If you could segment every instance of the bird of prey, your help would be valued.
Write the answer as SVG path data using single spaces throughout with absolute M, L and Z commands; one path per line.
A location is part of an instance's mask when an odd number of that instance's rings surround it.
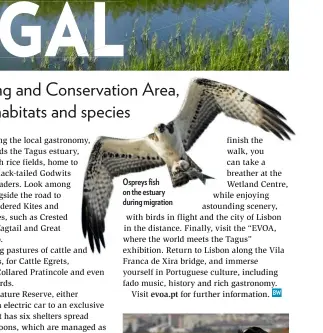
M 257 327 L 250 327 L 244 331 L 240 330 L 238 330 L 238 333 L 268 333 L 261 328 Z
M 292 130 L 284 121 L 284 116 L 271 106 L 259 99 L 237 88 L 221 83 L 205 79 L 195 79 L 191 83 L 185 100 L 179 113 L 175 119 L 166 124 L 160 124 L 155 127 L 153 133 L 139 139 L 119 139 L 107 137 L 100 137 L 95 143 L 90 156 L 84 180 L 82 210 L 82 225 L 84 237 L 88 236 L 89 243 L 92 251 L 96 248 L 100 253 L 100 245 L 105 246 L 104 238 L 106 209 L 107 209 L 113 188 L 113 178 L 118 176 L 166 165 L 169 171 L 173 187 L 181 186 L 194 179 L 199 179 L 204 183 L 210 177 L 203 174 L 201 168 L 188 156 L 187 152 L 208 126 L 220 113 L 224 113 L 226 116 L 248 122 L 276 135 L 280 139 L 290 139 L 289 134 L 295 134 Z

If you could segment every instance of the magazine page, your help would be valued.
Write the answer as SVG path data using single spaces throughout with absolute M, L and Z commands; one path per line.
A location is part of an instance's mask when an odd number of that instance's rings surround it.
M 0 127 L 0 331 L 43 331 L 155 333 L 170 332 L 215 333 L 283 333 L 317 329 L 321 275 L 318 267 L 321 226 L 318 218 L 320 178 L 319 161 L 321 114 L 316 96 L 320 96 L 320 86 L 308 69 L 319 62 L 320 51 L 313 52 L 313 60 L 309 61 L 305 45 L 305 27 L 296 24 L 303 14 L 315 7 L 286 0 L 222 1 L 0 1 Z M 307 41 L 319 48 L 317 31 L 312 27 Z M 300 285 L 310 289 L 300 293 Z

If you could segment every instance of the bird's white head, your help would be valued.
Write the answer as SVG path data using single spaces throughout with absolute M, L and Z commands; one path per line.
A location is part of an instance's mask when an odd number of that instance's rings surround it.
M 154 131 L 155 133 L 159 139 L 162 137 L 168 136 L 173 134 L 174 132 L 174 126 L 173 122 L 171 122 L 166 125 L 162 123 L 155 126 Z

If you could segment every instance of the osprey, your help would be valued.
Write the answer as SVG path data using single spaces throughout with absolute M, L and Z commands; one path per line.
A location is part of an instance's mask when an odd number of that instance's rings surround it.
M 101 244 L 105 247 L 103 234 L 105 230 L 105 216 L 113 188 L 113 178 L 118 176 L 166 165 L 169 171 L 173 187 L 181 186 L 194 179 L 200 179 L 203 183 L 211 177 L 204 175 L 201 168 L 188 156 L 187 152 L 217 115 L 222 112 L 227 116 L 257 125 L 267 132 L 271 132 L 281 139 L 290 139 L 289 134 L 295 134 L 282 120 L 284 116 L 271 106 L 241 90 L 225 84 L 205 79 L 196 79 L 190 85 L 186 99 L 179 113 L 175 119 L 167 124 L 160 124 L 154 128 L 154 132 L 140 139 L 119 139 L 107 137 L 100 137 L 95 143 L 90 156 L 84 180 L 82 210 L 82 225 L 84 237 L 88 236 L 91 249 L 94 253 L 95 244 L 99 253 Z

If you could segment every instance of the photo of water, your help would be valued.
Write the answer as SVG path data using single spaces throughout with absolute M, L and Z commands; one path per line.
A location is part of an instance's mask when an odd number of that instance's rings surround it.
M 63 50 L 54 61 L 39 54 L 30 59 L 25 59 L 14 57 L 0 43 L 0 70 L 13 69 L 18 70 L 29 69 L 76 69 L 83 64 L 82 69 L 189 69 L 220 69 L 235 69 L 237 61 L 231 58 L 233 38 L 240 38 L 246 45 L 239 50 L 243 62 L 246 53 L 253 52 L 253 57 L 255 64 L 253 69 L 288 69 L 288 54 L 289 0 L 139 0 L 105 1 L 106 35 L 108 44 L 123 44 L 125 49 L 125 62 L 121 63 L 121 58 L 95 58 L 93 42 L 94 30 L 94 2 L 85 0 L 81 1 L 71 0 L 69 4 L 75 17 L 76 22 L 89 51 L 91 58 L 78 63 L 74 62 L 70 67 L 64 63 L 76 57 L 73 48 Z M 36 16 L 25 14 L 18 15 L 12 22 L 11 31 L 14 40 L 21 45 L 29 45 L 31 38 L 21 37 L 21 26 L 40 26 L 43 54 L 45 52 L 66 1 L 33 1 L 40 6 Z M 261 63 L 268 54 L 275 51 L 275 57 L 280 57 L 275 64 Z M 14 2 L 0 1 L 0 17 L 9 5 Z M 215 54 L 222 46 L 228 48 L 227 53 L 221 60 L 219 54 Z M 226 41 L 227 45 L 223 46 L 224 37 L 220 46 L 214 43 L 222 38 L 226 32 L 228 37 Z M 268 47 L 266 54 L 260 54 L 255 48 L 263 48 Z M 252 38 L 257 39 L 257 45 L 250 45 Z M 281 32 L 276 41 L 274 36 Z M 162 44 L 165 48 L 162 55 Z M 228 32 L 233 26 L 233 32 Z M 65 36 L 70 32 L 65 31 Z M 257 38 L 253 37 L 258 33 Z M 259 68 L 265 66 L 269 68 Z M 199 55 L 196 50 L 200 51 Z

